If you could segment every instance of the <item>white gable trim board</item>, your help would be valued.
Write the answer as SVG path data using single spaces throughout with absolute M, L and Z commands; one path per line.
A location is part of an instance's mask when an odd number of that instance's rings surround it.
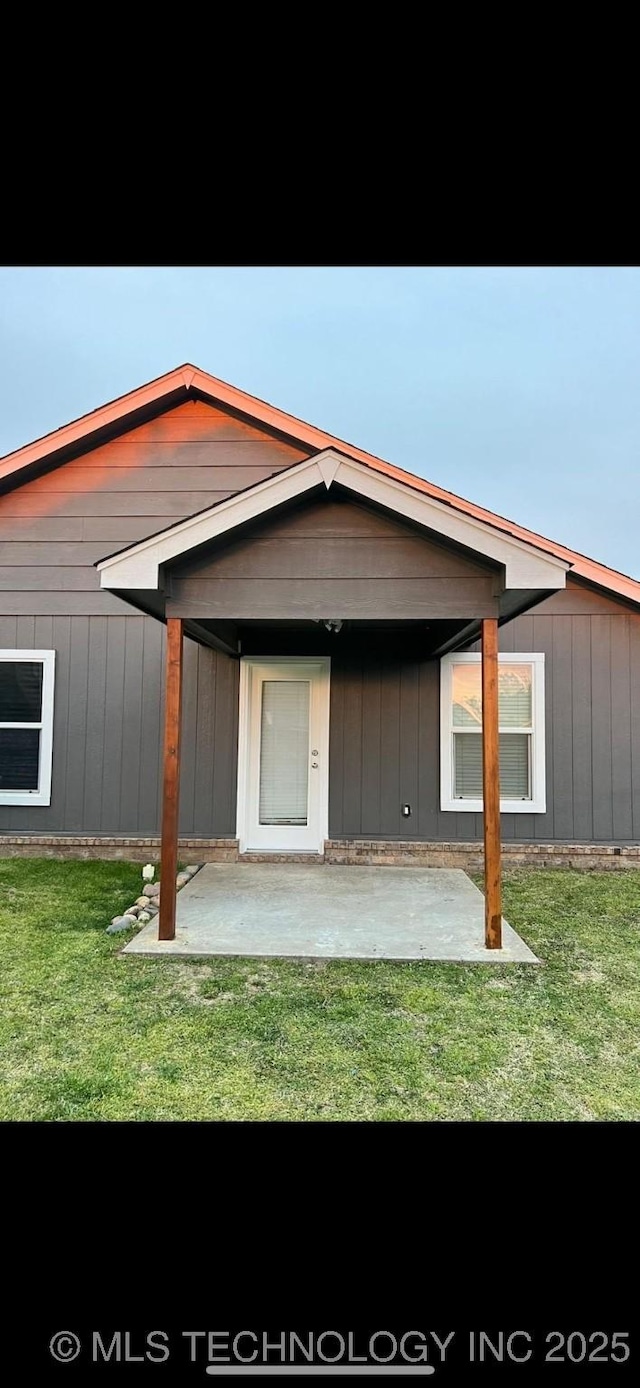
M 568 563 L 426 495 L 397 480 L 385 477 L 330 448 L 160 533 L 98 563 L 102 589 L 158 590 L 162 565 L 235 528 L 268 513 L 273 508 L 301 496 L 320 485 L 330 488 L 335 482 L 359 497 L 383 506 L 397 514 L 504 566 L 506 589 L 564 589 Z

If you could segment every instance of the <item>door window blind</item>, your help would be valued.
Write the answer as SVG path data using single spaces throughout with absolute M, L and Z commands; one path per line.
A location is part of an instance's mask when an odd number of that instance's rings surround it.
M 262 686 L 259 805 L 259 823 L 267 825 L 306 825 L 308 812 L 309 727 L 310 681 L 294 680 L 264 680 Z

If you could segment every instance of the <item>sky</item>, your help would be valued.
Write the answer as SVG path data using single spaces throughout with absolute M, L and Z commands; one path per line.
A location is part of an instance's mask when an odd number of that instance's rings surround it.
M 0 454 L 5 454 L 187 361 L 357 446 L 619 570 L 640 579 L 640 267 L 241 267 L 0 267 Z

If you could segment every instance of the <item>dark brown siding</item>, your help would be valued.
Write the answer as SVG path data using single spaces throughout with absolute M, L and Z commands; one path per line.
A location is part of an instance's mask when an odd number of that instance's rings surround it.
M 125 616 L 131 610 L 120 598 L 100 590 L 99 575 L 93 566 L 97 560 L 258 482 L 308 456 L 309 452 L 199 400 L 178 406 L 121 438 L 106 444 L 0 496 L 0 611 L 7 615 Z
M 415 620 L 433 618 L 467 618 L 497 614 L 496 575 L 487 565 L 470 559 L 453 548 L 433 541 L 409 526 L 345 499 L 341 502 L 326 496 L 296 509 L 287 516 L 247 528 L 240 539 L 217 548 L 206 557 L 172 568 L 167 613 L 177 616 L 231 617 L 244 620 L 336 617 L 365 620 Z
M 458 579 L 397 579 L 393 581 L 367 579 L 307 580 L 300 577 L 296 579 L 266 580 L 181 580 L 178 594 L 166 603 L 167 616 L 193 618 L 249 620 L 339 618 L 344 619 L 379 620 L 461 619 L 498 614 L 498 604 L 492 593 L 492 580 L 488 578 Z

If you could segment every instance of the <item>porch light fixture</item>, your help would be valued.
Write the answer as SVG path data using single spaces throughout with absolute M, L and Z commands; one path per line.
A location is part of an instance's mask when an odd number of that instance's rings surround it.
M 325 620 L 324 623 L 325 627 L 329 632 L 333 631 L 333 632 L 337 633 L 341 630 L 343 623 L 342 618 L 337 620 Z

